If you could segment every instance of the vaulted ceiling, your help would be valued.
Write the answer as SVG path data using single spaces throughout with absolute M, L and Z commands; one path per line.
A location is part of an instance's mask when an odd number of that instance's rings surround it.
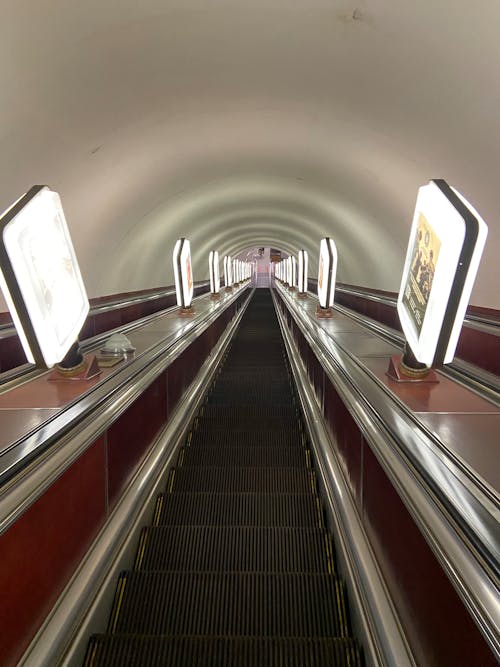
M 94 296 L 173 283 L 170 253 L 178 236 L 191 240 L 195 279 L 206 278 L 208 250 L 234 254 L 246 247 L 271 245 L 293 253 L 304 247 L 312 254 L 310 272 L 314 276 L 319 238 L 332 235 L 339 249 L 339 280 L 389 290 L 398 290 L 417 188 L 432 178 L 444 178 L 461 191 L 489 223 L 489 238 L 471 302 L 499 309 L 500 199 L 500 3 L 496 0 L 356 0 L 19 0 L 3 5 L 0 27 L 0 208 L 4 209 L 34 183 L 46 183 L 60 193 L 89 295 Z

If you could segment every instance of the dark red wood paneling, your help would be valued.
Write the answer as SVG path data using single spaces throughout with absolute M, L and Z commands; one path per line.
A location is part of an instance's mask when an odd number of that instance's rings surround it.
M 96 335 L 110 330 L 116 328 L 120 327 L 122 323 L 121 318 L 121 314 L 119 310 L 114 310 L 96 314 L 94 317 L 94 330 Z
M 9 667 L 17 662 L 74 571 L 89 545 L 104 521 L 106 509 L 105 498 L 105 453 L 104 438 L 100 438 L 38 499 L 0 539 L 0 665 Z
M 369 447 L 365 447 L 364 453 L 363 492 L 364 519 L 366 528 L 399 613 L 418 664 L 428 667 L 494 667 L 497 663 L 463 604 Z
M 347 409 L 330 382 L 326 379 L 325 386 L 324 415 L 331 434 L 337 446 L 337 452 L 341 461 L 343 469 L 354 497 L 359 506 L 361 501 L 362 461 L 362 436 L 356 424 Z
M 120 316 L 122 324 L 126 324 L 141 318 L 143 314 L 144 309 L 141 303 L 136 303 L 120 309 Z
M 500 356 L 498 352 L 500 344 L 500 337 L 465 326 L 462 329 L 457 348 L 456 357 L 480 367 L 494 374 L 500 375 Z M 361 295 L 349 294 L 337 291 L 335 298 L 335 302 L 401 332 L 401 326 L 395 305 L 379 303 Z M 500 318 L 498 310 L 469 306 L 467 312 L 473 315 L 483 316 L 498 322 Z M 385 293 L 378 290 L 369 290 L 370 294 L 393 295 L 392 293 Z
M 500 375 L 500 337 L 464 326 L 461 331 L 456 352 L 457 357 L 495 374 Z
M 469 305 L 467 309 L 467 315 L 470 315 L 484 318 L 492 320 L 500 324 L 500 311 L 495 309 L 491 308 L 476 306 Z
M 89 315 L 86 320 L 79 335 L 79 341 L 83 341 L 94 336 L 95 334 L 95 319 L 93 315 Z
M 161 374 L 108 430 L 107 444 L 108 450 L 108 489 L 110 506 L 114 505 L 154 438 L 166 422 L 167 410 L 167 401 L 165 375 Z
M 14 335 L 3 339 L 0 342 L 0 372 L 5 372 L 23 364 L 27 363 L 27 359 L 18 336 L 15 333 Z
M 181 355 L 167 368 L 167 391 L 168 413 L 170 414 L 175 408 L 184 389 L 184 370 L 183 361 L 184 363 L 183 355 Z
M 330 382 L 325 380 L 325 396 L 324 415 L 333 440 L 337 446 L 337 451 L 345 474 L 354 498 L 360 507 L 361 500 L 362 456 L 362 439 L 361 434 L 354 420 Z

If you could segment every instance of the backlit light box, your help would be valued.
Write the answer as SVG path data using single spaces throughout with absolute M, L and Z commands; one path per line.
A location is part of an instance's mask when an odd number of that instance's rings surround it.
M 50 367 L 62 360 L 71 346 L 76 340 L 89 311 L 89 303 L 68 229 L 59 195 L 45 186 L 34 186 L 3 214 L 0 220 L 0 284 L 24 349 L 28 361 Z

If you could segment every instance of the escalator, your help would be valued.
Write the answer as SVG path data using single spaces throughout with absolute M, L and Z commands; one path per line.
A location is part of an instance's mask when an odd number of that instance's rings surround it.
M 166 491 L 158 499 L 152 525 L 143 530 L 133 569 L 120 575 L 107 633 L 90 638 L 84 667 L 156 667 L 167 665 L 252 665 L 294 666 L 321 665 L 362 667 L 360 647 L 351 635 L 344 584 L 335 571 L 333 538 L 328 533 L 316 484 L 314 468 L 290 377 L 275 312 L 269 290 L 256 290 L 224 361 L 172 470 Z

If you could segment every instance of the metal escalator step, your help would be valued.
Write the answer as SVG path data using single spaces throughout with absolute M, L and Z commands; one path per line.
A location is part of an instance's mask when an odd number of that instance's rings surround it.
M 236 412 L 240 415 L 257 419 L 261 417 L 285 417 L 291 420 L 297 420 L 299 416 L 296 406 L 291 403 L 286 404 L 282 401 L 281 405 L 265 403 L 259 403 L 245 404 L 244 401 L 236 402 L 231 405 L 222 404 L 218 402 L 206 403 L 199 412 L 199 418 L 206 417 L 213 419 L 222 418 L 229 414 Z M 231 397 L 232 396 L 228 396 L 228 401 Z
M 221 413 L 223 408 L 229 411 L 242 409 L 239 413 L 257 417 L 264 416 L 286 416 L 290 418 L 297 418 L 294 400 L 287 392 L 280 392 L 272 395 L 267 392 L 257 389 L 253 392 L 228 391 L 223 394 L 215 394 L 210 396 L 207 401 L 206 407 L 216 407 L 215 413 Z M 252 409 L 247 409 L 245 404 L 252 404 Z
M 308 461 L 305 450 L 298 446 L 294 448 L 290 447 L 274 448 L 259 446 L 249 447 L 233 446 L 229 445 L 225 447 L 185 447 L 180 451 L 178 461 L 182 463 L 182 467 L 194 466 L 221 467 L 270 467 L 274 468 L 285 467 L 307 467 Z
M 233 348 L 228 355 L 222 368 L 223 372 L 238 372 L 243 368 L 248 369 L 253 376 L 254 373 L 262 376 L 283 378 L 287 377 L 288 369 L 287 364 L 281 352 L 277 350 L 269 350 L 268 354 L 264 356 L 257 351 L 251 352 L 250 349 L 251 346 L 247 344 L 244 349 L 239 353 Z M 268 343 L 263 343 L 266 347 Z
M 320 528 L 282 528 L 225 526 L 162 526 L 143 529 L 134 569 L 142 571 L 151 570 L 213 572 L 318 573 L 334 574 L 333 547 L 331 538 Z
M 280 359 L 279 352 L 274 354 L 274 361 L 267 360 L 265 364 L 262 363 L 262 359 L 256 354 L 255 360 L 249 359 L 248 354 L 243 355 L 238 360 L 234 354 L 229 355 L 221 367 L 221 372 L 217 379 L 217 384 L 225 384 L 242 382 L 245 385 L 251 385 L 257 381 L 266 383 L 272 386 L 283 386 L 290 387 L 290 377 L 287 366 L 284 359 Z M 246 370 L 246 373 L 242 373 L 241 370 Z
M 155 514 L 155 525 L 222 525 L 245 526 L 272 526 L 323 527 L 323 515 L 319 499 L 308 491 L 304 494 L 277 494 L 235 493 L 231 494 L 221 493 L 202 493 L 164 494 L 159 497 Z
M 298 414 L 290 392 L 283 390 L 272 391 L 268 388 L 257 387 L 247 388 L 242 387 L 224 388 L 218 387 L 210 393 L 203 413 L 217 415 L 225 410 L 231 409 L 238 410 L 238 414 L 244 414 L 253 416 L 268 415 L 276 416 L 281 415 L 287 416 L 294 420 Z
M 257 418 L 239 414 L 237 408 L 234 408 L 217 417 L 207 416 L 202 416 L 198 418 L 198 429 L 213 430 L 228 429 L 251 430 L 257 428 L 261 430 L 276 431 L 296 430 L 297 426 L 297 420 L 284 416 L 262 416 Z
M 334 575 L 318 574 L 205 573 L 191 572 L 126 572 L 121 575 L 109 628 L 109 633 L 160 634 L 280 637 L 349 637 L 343 594 L 343 584 Z
M 134 635 L 94 635 L 91 640 L 84 667 L 167 667 L 271 667 L 361 667 L 362 663 L 359 646 L 355 640 L 326 638 L 312 639 L 247 638 L 243 637 L 174 637 Z
M 230 431 L 226 430 L 214 430 L 206 431 L 199 429 L 193 430 L 188 438 L 189 446 L 193 448 L 198 447 L 207 447 L 211 446 L 220 447 L 236 446 L 253 447 L 287 447 L 291 448 L 298 447 L 304 448 L 305 439 L 302 435 L 297 424 L 295 430 L 279 431 L 256 430 L 258 429 L 246 430 L 235 429 Z
M 227 360 L 221 368 L 221 373 L 216 382 L 226 379 L 230 381 L 236 381 L 240 379 L 246 380 L 247 378 L 258 379 L 264 382 L 271 380 L 275 380 L 289 383 L 289 372 L 284 362 L 265 362 L 267 367 L 263 368 L 263 360 L 256 357 L 255 362 L 246 357 L 238 360 L 231 356 Z
M 193 467 L 181 467 L 173 471 L 169 487 L 170 492 L 179 493 L 196 491 L 200 492 L 261 493 L 304 493 L 316 490 L 316 482 L 314 473 L 310 470 L 298 468 L 286 468 L 274 469 L 246 467 L 240 468 L 213 467 L 209 468 Z

